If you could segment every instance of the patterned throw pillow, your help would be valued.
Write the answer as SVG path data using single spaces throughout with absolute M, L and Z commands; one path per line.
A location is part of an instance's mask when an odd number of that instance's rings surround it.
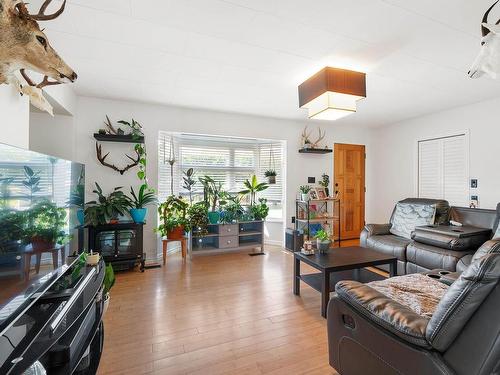
M 392 219 L 392 225 L 390 232 L 395 235 L 411 239 L 411 233 L 416 227 L 434 224 L 436 209 L 436 205 L 428 205 L 408 203 L 397 203 L 395 212 Z

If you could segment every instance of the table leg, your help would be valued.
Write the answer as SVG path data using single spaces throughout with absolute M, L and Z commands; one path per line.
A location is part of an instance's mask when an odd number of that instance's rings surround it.
M 329 302 L 330 296 L 330 272 L 324 271 L 322 273 L 322 290 L 321 294 L 322 299 L 321 308 L 321 315 L 325 318 L 326 318 L 327 308 Z
M 394 260 L 394 261 L 390 263 L 390 277 L 391 277 L 397 276 L 397 260 Z
M 57 269 L 58 265 L 58 251 L 59 250 L 55 249 L 51 251 L 52 255 L 53 268 L 54 270 Z
M 39 274 L 42 253 L 38 252 L 36 254 L 36 262 L 35 266 L 36 274 Z
M 166 241 L 162 241 L 163 247 L 163 265 L 167 264 L 166 263 L 167 250 L 167 246 L 168 242 Z
M 299 259 L 294 257 L 294 269 L 293 288 L 293 293 L 296 295 L 300 295 L 300 261 Z
M 181 240 L 181 246 L 182 258 L 185 259 L 186 257 L 187 240 L 186 239 L 182 239 L 184 240 Z
M 31 263 L 31 254 L 26 254 L 25 252 L 24 257 L 24 266 L 23 264 L 24 270 L 24 281 L 28 281 L 29 279 L 29 275 Z

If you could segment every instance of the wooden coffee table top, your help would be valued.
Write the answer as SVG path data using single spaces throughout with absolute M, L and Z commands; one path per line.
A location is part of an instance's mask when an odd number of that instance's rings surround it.
M 393 256 L 384 254 L 370 249 L 357 246 L 353 246 L 351 247 L 347 247 L 330 249 L 326 254 L 305 255 L 299 252 L 294 253 L 295 258 L 319 270 L 326 271 L 339 271 L 366 267 L 387 264 L 398 259 Z

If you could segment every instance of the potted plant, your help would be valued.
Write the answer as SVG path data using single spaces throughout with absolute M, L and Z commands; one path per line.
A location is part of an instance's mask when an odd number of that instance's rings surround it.
M 198 236 L 202 236 L 207 234 L 208 230 L 207 230 L 209 222 L 208 219 L 208 209 L 205 202 L 199 202 L 194 204 L 189 207 L 187 211 L 187 215 L 193 234 Z
M 204 191 L 204 201 L 211 210 L 208 213 L 209 222 L 212 224 L 217 224 L 220 219 L 220 213 L 217 209 L 217 205 L 221 196 L 225 195 L 221 183 L 217 183 L 214 179 L 209 176 L 199 177 L 199 182 L 203 185 Z
M 109 293 L 112 287 L 114 286 L 115 282 L 115 276 L 114 271 L 111 264 L 109 264 L 105 266 L 105 272 L 103 284 L 103 295 L 104 301 L 103 314 L 105 314 L 109 306 L 110 300 L 110 293 Z
M 309 199 L 309 192 L 311 191 L 311 187 L 308 185 L 303 185 L 299 187 L 299 188 L 301 195 L 301 200 L 304 201 L 308 201 Z
M 223 223 L 227 224 L 237 222 L 243 219 L 245 215 L 245 210 L 241 204 L 241 197 L 227 194 L 225 198 L 225 202 L 223 214 L 221 219 Z
M 78 220 L 81 226 L 83 225 L 85 220 L 84 219 L 84 191 L 85 188 L 83 184 L 79 185 L 78 184 L 70 194 L 70 198 L 67 202 L 68 207 L 73 207 L 77 209 L 76 214 Z
M 118 216 L 124 216 L 127 212 L 127 210 L 130 206 L 130 199 L 121 191 L 121 187 L 115 187 L 113 191 L 108 195 L 104 195 L 100 185 L 96 182 L 96 187 L 93 191 L 98 197 L 98 199 L 93 201 L 87 202 L 85 206 L 85 221 L 87 225 L 95 226 L 108 223 L 113 224 L 118 222 Z
M 276 184 L 276 180 L 277 172 L 273 169 L 268 169 L 270 170 L 266 170 L 264 174 L 265 176 L 268 180 L 268 184 Z
M 329 233 L 327 232 L 323 229 L 317 231 L 314 237 L 316 238 L 317 243 L 317 247 L 320 253 L 323 254 L 330 248 L 331 241 Z
M 251 213 L 254 220 L 265 220 L 269 213 L 269 208 L 267 204 L 267 199 L 263 198 L 260 198 L 258 203 L 252 206 L 251 207 Z
M 187 210 L 189 205 L 181 197 L 177 197 L 172 195 L 164 202 L 159 206 L 158 211 L 161 223 L 158 227 L 157 230 L 161 235 L 173 240 L 179 240 L 183 238 L 185 232 L 190 231 L 190 223 L 187 219 Z
M 325 188 L 325 192 L 327 197 L 331 196 L 330 195 L 329 192 L 330 176 L 325 173 L 323 173 L 321 177 L 321 182 L 320 180 L 319 185 Z
M 183 172 L 184 176 L 183 177 L 183 181 L 184 183 L 183 188 L 187 190 L 189 194 L 189 199 L 191 205 L 193 203 L 193 199 L 192 194 L 193 188 L 196 183 L 196 180 L 192 177 L 194 177 L 194 169 L 190 167 L 187 171 Z
M 137 194 L 131 186 L 130 190 L 131 198 L 129 198 L 130 209 L 129 211 L 130 215 L 135 223 L 144 223 L 147 215 L 147 205 L 156 203 L 156 197 L 153 191 L 149 189 L 147 184 L 141 185 Z
M 67 223 L 66 220 L 66 209 L 57 207 L 56 204 L 48 200 L 44 199 L 34 205 L 27 213 L 29 224 L 27 231 L 29 239 L 35 251 L 40 251 L 54 248 L 56 244 L 63 245 L 70 239 L 70 236 L 66 233 L 64 229 Z
M 251 179 L 250 180 L 248 179 L 244 181 L 244 183 L 245 189 L 239 192 L 239 193 L 243 195 L 247 195 L 250 194 L 250 206 L 253 206 L 256 202 L 256 197 L 257 193 L 266 190 L 269 186 L 268 184 L 264 183 L 259 183 L 257 179 L 256 175 L 252 175 Z

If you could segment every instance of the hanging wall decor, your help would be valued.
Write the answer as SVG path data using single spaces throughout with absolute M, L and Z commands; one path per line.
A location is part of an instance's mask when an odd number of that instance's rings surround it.
M 43 111 L 53 115 L 53 108 L 43 95 L 43 88 L 52 85 L 73 82 L 77 79 L 77 75 L 72 68 L 65 63 L 49 43 L 48 38 L 40 28 L 38 22 L 53 20 L 63 13 L 66 4 L 65 0 L 57 11 L 52 14 L 44 14 L 52 0 L 45 0 L 37 14 L 30 14 L 25 3 L 20 0 L 0 0 L 0 84 L 11 84 L 18 90 L 21 95 L 27 95 L 30 99 L 31 104 Z M 34 71 L 44 76 L 42 82 L 36 83 L 28 76 L 28 71 Z
M 269 161 L 268 166 L 269 164 L 269 169 L 266 170 L 264 174 L 265 176 L 268 180 L 268 184 L 276 184 L 276 177 L 277 175 L 275 161 L 273 149 L 273 145 L 271 144 L 270 143 L 269 156 Z
M 485 13 L 482 20 L 481 27 L 482 35 L 480 52 L 473 64 L 468 73 L 469 77 L 474 79 L 482 77 L 484 73 L 495 80 L 500 72 L 500 20 L 493 24 L 488 22 L 489 15 L 492 10 L 499 1 L 497 0 L 488 9 Z

